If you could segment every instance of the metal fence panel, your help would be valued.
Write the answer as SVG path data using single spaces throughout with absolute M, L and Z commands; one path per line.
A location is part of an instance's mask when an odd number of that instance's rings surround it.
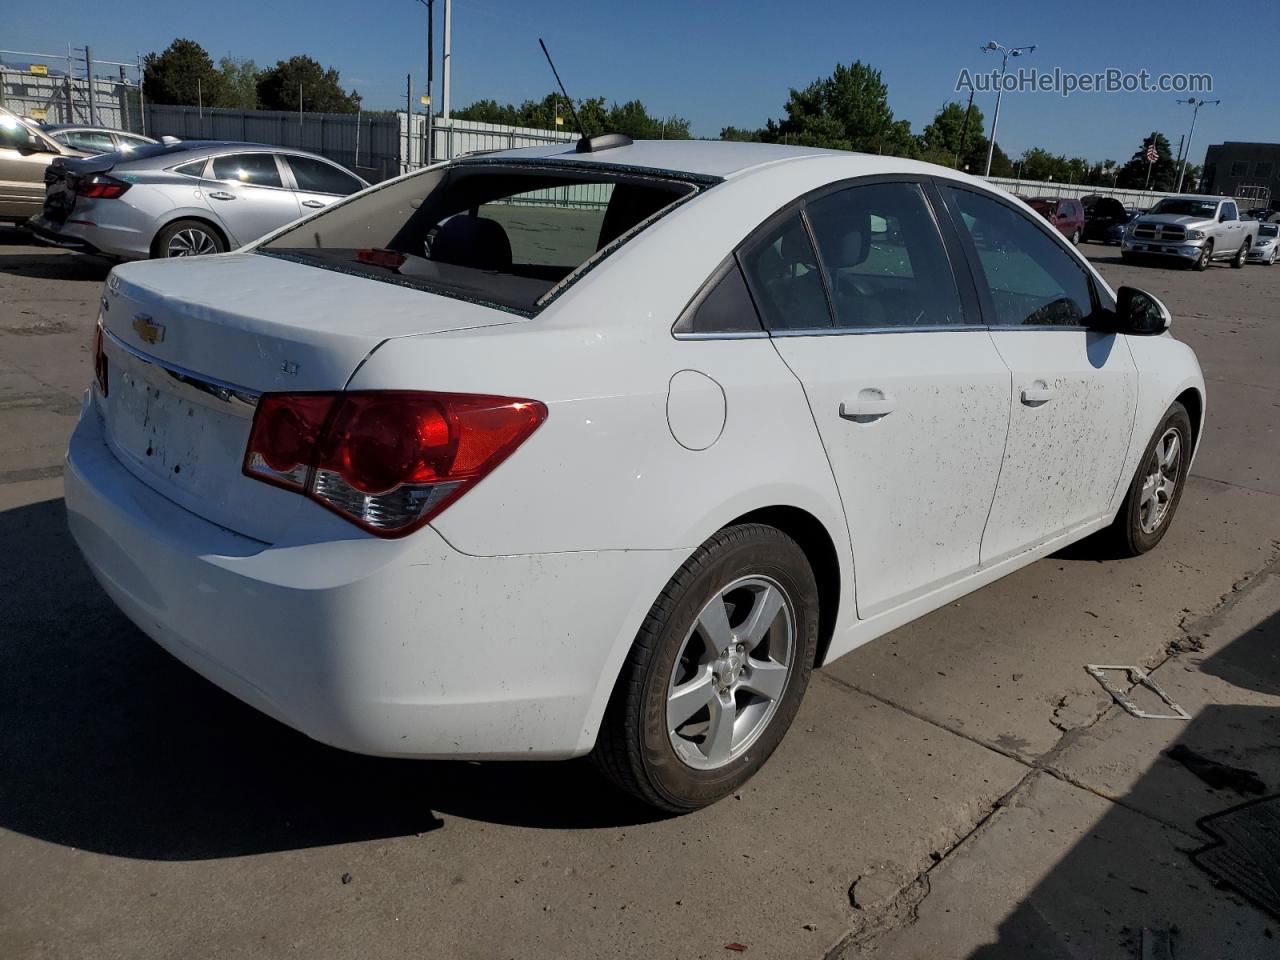
M 81 77 L 69 77 L 63 74 L 36 75 L 29 72 L 10 68 L 0 68 L 0 104 L 14 113 L 52 124 L 89 124 L 94 122 L 91 117 L 88 81 Z M 136 84 L 96 76 L 93 81 L 95 125 L 140 132 L 139 93 Z
M 322 155 L 355 171 L 372 183 L 400 173 L 399 140 L 395 117 L 386 115 L 296 113 L 287 111 L 239 110 L 170 105 L 146 104 L 148 131 L 153 137 L 168 135 L 184 139 L 234 140 L 297 148 Z
M 1095 195 L 1115 198 L 1123 204 L 1139 209 L 1146 209 L 1152 206 L 1160 199 L 1179 194 L 1099 186 L 1065 184 L 1057 182 L 1025 180 L 1009 178 L 987 177 L 988 182 L 1009 192 L 1028 199 L 1039 197 L 1056 198 L 1060 197 L 1077 198 Z

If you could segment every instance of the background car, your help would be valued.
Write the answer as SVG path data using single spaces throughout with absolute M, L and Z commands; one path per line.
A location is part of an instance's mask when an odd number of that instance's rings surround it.
M 1116 198 L 1095 195 L 1082 198 L 1081 203 L 1084 209 L 1084 222 L 1080 238 L 1087 242 L 1120 242 L 1123 227 L 1132 217 L 1132 213 Z
M 140 146 L 129 155 L 109 154 L 80 160 L 60 161 L 50 167 L 43 212 L 28 225 L 45 242 L 76 250 L 126 259 L 201 255 L 222 252 L 249 243 L 287 223 L 368 186 L 365 181 L 324 157 L 300 151 L 248 143 L 217 141 L 184 141 Z
M 141 630 L 218 685 L 320 741 L 364 753 L 420 757 L 561 759 L 589 754 L 616 783 L 663 810 L 691 810 L 731 794 L 764 763 L 794 718 L 813 668 L 1091 533 L 1104 531 L 1115 552 L 1150 551 L 1170 527 L 1202 425 L 1203 379 L 1192 349 L 1167 335 L 1169 312 L 1149 293 L 1109 287 L 1085 258 L 1027 207 L 974 177 L 912 160 L 778 145 L 608 138 L 461 159 L 388 182 L 232 255 L 116 267 L 103 290 L 92 384 L 66 458 L 65 501 L 72 532 L 98 581 Z M 577 209 L 558 202 L 589 189 L 603 200 Z
M 157 143 L 155 139 L 131 132 L 109 128 L 75 125 L 57 125 L 43 124 L 40 129 L 54 140 L 89 155 L 117 152 L 129 153 L 140 146 Z
M 1034 198 L 1027 203 L 1075 245 L 1081 239 L 1085 221 L 1083 204 L 1078 200 L 1073 198 Z
M 45 173 L 53 159 L 83 157 L 88 154 L 54 140 L 35 125 L 0 107 L 0 219 L 20 223 L 40 213 L 45 193 Z
M 1257 235 L 1247 255 L 1247 259 L 1252 262 L 1258 262 L 1272 266 L 1280 255 L 1280 223 L 1270 222 L 1260 222 L 1257 227 Z

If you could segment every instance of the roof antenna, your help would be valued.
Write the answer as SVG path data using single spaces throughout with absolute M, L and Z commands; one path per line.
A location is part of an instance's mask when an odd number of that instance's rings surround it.
M 581 135 L 582 141 L 589 142 L 589 137 L 577 114 L 572 101 L 567 92 L 543 40 L 539 38 L 539 43 L 562 93 L 566 100 L 575 124 Z

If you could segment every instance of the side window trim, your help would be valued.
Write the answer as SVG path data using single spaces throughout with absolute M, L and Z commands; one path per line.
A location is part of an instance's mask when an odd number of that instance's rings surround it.
M 982 308 L 984 325 L 993 330 L 1051 330 L 1076 331 L 1094 329 L 1087 324 L 1067 325 L 1001 325 L 995 322 L 997 314 L 977 251 L 972 239 L 944 192 L 940 188 L 944 186 L 973 193 L 1005 207 L 1038 230 L 1061 248 L 1084 277 L 1088 286 L 1093 316 L 1109 308 L 1095 278 L 1090 271 L 1075 260 L 1077 255 L 1058 231 L 1040 217 L 1031 218 L 1022 210 L 999 195 L 963 183 L 942 178 L 934 178 L 939 187 L 937 191 L 948 214 L 953 229 L 959 237 Z

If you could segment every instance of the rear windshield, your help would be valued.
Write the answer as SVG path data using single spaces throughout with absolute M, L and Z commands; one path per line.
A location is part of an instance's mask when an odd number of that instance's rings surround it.
M 698 191 L 700 184 L 672 176 L 603 169 L 583 172 L 582 165 L 462 163 L 421 173 L 366 192 L 263 244 L 258 252 L 486 303 L 523 313 L 533 313 L 580 270 L 673 205 Z

